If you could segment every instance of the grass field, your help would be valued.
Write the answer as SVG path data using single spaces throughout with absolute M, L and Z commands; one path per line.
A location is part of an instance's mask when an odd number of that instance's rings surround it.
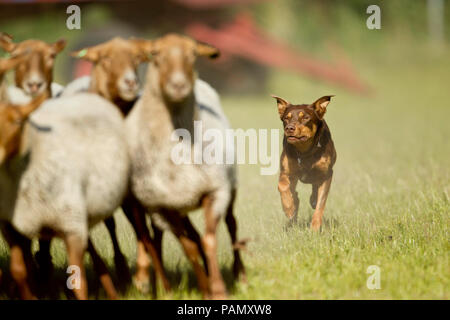
M 310 186 L 299 184 L 300 202 L 299 221 L 298 226 L 285 230 L 286 219 L 282 211 L 277 186 L 277 176 L 261 176 L 257 165 L 239 166 L 240 186 L 235 210 L 238 220 L 240 238 L 252 238 L 244 255 L 249 283 L 233 285 L 230 281 L 231 253 L 229 238 L 223 223 L 221 225 L 219 258 L 233 299 L 449 299 L 450 289 L 449 179 L 450 137 L 448 90 L 450 79 L 450 60 L 444 55 L 437 59 L 405 50 L 405 54 L 388 59 L 384 56 L 370 56 L 371 61 L 355 62 L 361 75 L 375 89 L 371 96 L 356 96 L 337 88 L 309 81 L 287 73 L 274 73 L 265 95 L 255 96 L 223 97 L 223 106 L 234 128 L 281 128 L 275 103 L 268 93 L 274 93 L 296 103 L 308 103 L 325 94 L 337 94 L 329 105 L 326 117 L 338 152 L 334 178 L 325 213 L 325 224 L 320 233 L 313 233 L 308 228 L 312 212 L 309 204 Z M 170 234 L 166 234 L 164 240 L 164 263 L 173 286 L 173 293 L 158 293 L 162 299 L 195 299 L 201 297 L 195 287 L 195 277 L 178 244 Z M 133 269 L 135 261 L 135 238 L 131 228 L 119 212 L 120 242 Z M 93 231 L 95 243 L 112 268 L 112 247 L 103 224 Z M 60 284 L 64 285 L 65 250 L 60 240 L 54 242 L 52 252 Z M 369 290 L 366 285 L 368 275 L 366 271 L 369 265 L 377 265 L 381 271 L 381 290 Z M 6 272 L 9 254 L 4 242 L 0 239 L 0 267 Z M 150 299 L 131 288 L 121 296 L 132 299 Z M 199 230 L 203 229 L 202 212 L 192 212 L 192 217 Z M 104 297 L 102 290 L 92 290 L 93 297 Z M 11 298 L 5 293 L 0 291 L 0 298 Z M 99 285 L 91 282 L 91 287 Z

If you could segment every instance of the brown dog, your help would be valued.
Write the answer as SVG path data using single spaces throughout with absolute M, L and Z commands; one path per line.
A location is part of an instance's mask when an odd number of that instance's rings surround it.
M 279 97 L 273 96 L 277 101 L 278 111 L 284 126 L 283 150 L 280 161 L 280 174 L 278 188 L 281 196 L 282 206 L 285 213 L 291 221 L 296 221 L 299 205 L 299 201 L 296 189 L 297 181 L 312 185 L 312 193 L 310 197 L 310 204 L 315 210 L 312 219 L 311 230 L 319 230 L 333 174 L 332 168 L 336 160 L 336 153 L 329 129 L 324 119 L 324 114 L 332 96 L 325 96 L 310 104 L 294 105 Z

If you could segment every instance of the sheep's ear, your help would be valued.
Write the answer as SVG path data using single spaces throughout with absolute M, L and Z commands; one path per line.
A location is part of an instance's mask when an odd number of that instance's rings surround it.
M 144 39 L 135 38 L 131 38 L 129 41 L 135 45 L 139 53 L 141 61 L 143 62 L 150 61 L 155 53 L 155 46 L 153 41 Z
M 218 58 L 220 55 L 220 50 L 210 45 L 205 43 L 197 42 L 195 50 L 197 55 L 200 56 L 206 56 L 212 59 Z
M 12 52 L 16 47 L 16 44 L 12 42 L 12 37 L 8 34 L 1 32 L 0 33 L 0 45 L 3 49 L 4 50 L 8 52 Z
M 0 76 L 2 75 L 9 70 L 15 68 L 17 64 L 21 61 L 21 57 L 13 57 L 15 58 L 4 59 L 0 59 Z
M 290 103 L 282 98 L 274 95 L 270 95 L 277 100 L 277 101 L 278 112 L 279 114 L 281 120 L 283 116 L 288 105 L 290 105 Z
M 323 119 L 324 116 L 326 112 L 326 109 L 331 99 L 331 97 L 334 97 L 334 95 L 327 95 L 329 96 L 324 96 L 315 101 L 312 105 L 314 108 L 315 112 L 319 119 Z
M 89 61 L 95 63 L 100 59 L 101 45 L 97 46 L 82 49 L 71 53 L 71 56 Z
M 14 69 L 19 63 L 23 61 L 25 57 L 29 54 L 30 50 L 26 50 L 20 54 L 9 57 L 11 58 L 5 59 L 0 59 L 0 76 L 2 75 L 9 70 Z
M 60 39 L 51 45 L 54 51 L 56 54 L 61 52 L 66 46 L 67 42 L 65 39 Z

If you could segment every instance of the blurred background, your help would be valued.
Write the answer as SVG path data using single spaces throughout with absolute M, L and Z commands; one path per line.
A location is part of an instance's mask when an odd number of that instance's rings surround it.
M 364 64 L 407 62 L 419 55 L 434 58 L 448 54 L 448 43 L 450 32 L 450 7 L 446 0 L 393 1 L 357 0 L 341 2 L 330 0 L 311 1 L 299 0 L 177 0 L 155 1 L 106 1 L 0 0 L 0 30 L 10 33 L 18 41 L 29 38 L 39 38 L 50 42 L 62 37 L 67 39 L 69 44 L 65 53 L 110 39 L 114 36 L 134 36 L 154 38 L 168 32 L 180 32 L 219 47 L 223 54 L 217 63 L 199 62 L 200 75 L 222 92 L 236 94 L 261 92 L 271 88 L 271 83 L 279 81 L 280 73 L 287 77 L 300 78 L 343 88 L 356 94 L 365 94 L 373 92 L 369 77 L 364 74 Z M 65 83 L 75 77 L 89 72 L 90 67 L 63 54 L 57 59 L 56 80 Z M 78 4 L 81 8 L 81 30 L 67 30 L 66 25 L 67 15 L 66 8 L 71 4 Z M 366 10 L 372 3 L 381 7 L 381 30 L 369 30 L 366 26 L 367 15 Z M 214 76 L 220 71 L 220 77 Z

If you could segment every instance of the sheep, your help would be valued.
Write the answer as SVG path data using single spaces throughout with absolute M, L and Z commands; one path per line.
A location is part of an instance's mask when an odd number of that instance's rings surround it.
M 63 87 L 57 83 L 53 83 L 53 69 L 55 58 L 66 47 L 66 42 L 63 38 L 51 44 L 38 40 L 31 39 L 16 43 L 12 42 L 12 37 L 4 33 L 0 33 L 0 46 L 4 50 L 12 55 L 18 55 L 27 52 L 28 57 L 15 67 L 15 86 L 9 86 L 6 91 L 7 100 L 14 104 L 25 104 L 30 102 L 32 98 L 46 92 L 48 97 L 56 96 L 61 93 Z M 39 241 L 39 252 L 35 255 L 40 268 L 43 272 L 41 278 L 46 282 L 51 272 L 50 242 L 43 240 Z
M 0 220 L 0 228 L 11 249 L 11 258 L 12 274 L 18 285 L 23 298 L 32 298 L 31 290 L 25 281 L 24 283 L 23 270 L 17 269 L 17 261 L 22 259 L 27 252 L 26 247 L 30 245 L 29 241 L 20 241 L 23 239 L 16 237 L 14 232 L 9 229 L 11 229 L 7 222 Z M 8 59 L 0 59 L 0 110 L 8 108 L 7 85 L 4 76 L 7 71 L 16 67 L 16 65 L 24 59 L 25 54 L 21 54 Z M 22 106 L 21 109 L 33 108 L 42 102 L 38 100 L 32 102 L 32 105 L 26 106 Z M 1 142 L 4 138 L 3 135 L 0 136 Z M 0 268 L 0 281 L 2 272 Z M 9 114 L 14 117 L 14 115 Z
M 63 87 L 57 83 L 53 83 L 53 69 L 55 58 L 66 46 L 66 42 L 63 38 L 51 44 L 40 40 L 30 39 L 15 44 L 10 36 L 4 33 L 0 33 L 0 46 L 4 50 L 12 55 L 16 55 L 29 50 L 29 57 L 17 66 L 15 72 L 15 87 L 8 89 L 8 94 L 10 102 L 18 104 L 29 102 L 32 97 L 36 97 L 46 91 L 49 97 L 55 96 L 61 92 Z
M 14 229 L 27 238 L 50 238 L 54 236 L 62 237 L 66 245 L 69 263 L 78 266 L 81 273 L 80 288 L 73 291 L 78 299 L 87 299 L 87 286 L 83 264 L 83 255 L 86 249 L 91 253 L 93 247 L 88 238 L 88 230 L 96 224 L 111 216 L 121 204 L 128 188 L 129 168 L 129 160 L 124 132 L 124 123 L 120 112 L 109 102 L 97 95 L 89 93 L 81 93 L 70 97 L 48 100 L 26 121 L 32 110 L 28 109 L 17 113 L 18 119 L 1 118 L 1 136 L 10 137 L 0 145 L 0 219 L 9 222 Z M 14 135 L 7 132 L 8 128 L 15 128 Z M 12 112 L 12 108 L 6 108 L 2 113 Z M 12 144 L 15 148 L 5 148 Z
M 72 56 L 86 60 L 94 64 L 91 76 L 87 76 L 76 79 L 67 85 L 61 96 L 69 96 L 79 92 L 86 91 L 98 94 L 116 105 L 125 117 L 131 109 L 137 99 L 140 87 L 137 74 L 137 68 L 140 63 L 148 61 L 149 57 L 140 47 L 140 42 L 133 39 L 128 40 L 117 37 L 92 47 L 84 48 L 78 51 L 72 53 Z M 114 248 L 114 255 L 116 268 L 122 279 L 126 280 L 131 279 L 130 273 L 124 257 L 120 250 L 116 234 L 114 218 L 112 217 L 104 221 L 111 236 Z M 137 261 L 138 269 L 135 279 L 139 279 L 146 276 L 145 270 L 149 267 L 150 261 L 145 254 L 139 254 L 140 259 Z M 133 216 L 134 204 L 133 198 L 128 196 L 122 207 L 125 214 L 131 221 L 135 225 L 135 220 Z M 161 264 L 156 262 L 166 290 L 170 289 L 169 284 L 163 272 Z M 138 232 L 137 228 L 135 228 L 138 236 L 138 250 L 145 252 L 144 246 L 144 242 L 151 239 L 142 239 Z M 148 291 L 148 282 L 141 285 L 139 280 L 135 280 L 135 282 L 141 291 Z M 148 231 L 144 231 L 146 235 L 143 237 L 148 237 Z M 156 235 L 160 231 L 156 229 L 155 231 Z
M 72 53 L 72 56 L 86 60 L 93 63 L 94 65 L 90 78 L 84 77 L 77 79 L 66 87 L 62 95 L 71 94 L 73 91 L 86 89 L 87 86 L 90 92 L 94 92 L 117 105 L 124 115 L 128 113 L 135 101 L 140 89 L 137 73 L 137 68 L 141 63 L 149 60 L 149 57 L 140 50 L 139 43 L 132 39 L 125 39 L 116 37 L 108 41 L 95 46 L 86 48 Z
M 136 72 L 136 68 L 139 63 L 148 61 L 148 54 L 141 50 L 142 42 L 138 39 L 128 39 L 115 38 L 111 40 L 93 47 L 84 48 L 73 53 L 72 56 L 94 63 L 94 68 L 91 76 L 81 77 L 73 81 L 65 87 L 62 96 L 67 96 L 82 91 L 90 91 L 101 95 L 116 104 L 122 112 L 126 116 L 134 104 L 138 96 L 138 78 Z M 200 79 L 195 79 L 195 88 L 199 103 L 211 109 L 225 119 L 217 93 L 210 85 Z M 138 243 L 138 257 L 136 274 L 133 279 L 136 286 L 141 292 L 147 292 L 149 285 L 149 270 L 150 261 L 146 256 L 143 242 L 139 238 Z M 160 223 L 153 223 L 154 241 L 159 260 L 162 260 L 161 246 L 162 236 L 162 230 L 165 226 Z M 116 238 L 114 220 L 109 218 L 106 223 L 115 246 L 115 257 L 120 257 L 121 253 Z M 188 219 L 185 219 L 185 223 L 192 237 L 200 242 L 200 237 Z M 131 209 L 124 207 L 125 214 Z M 128 274 L 122 270 L 120 274 Z M 203 249 L 201 251 L 202 257 L 204 257 Z M 116 267 L 120 265 L 118 260 Z
M 182 128 L 186 129 L 192 134 L 195 119 L 201 121 L 204 129 L 215 128 L 223 132 L 229 127 L 228 123 L 223 113 L 210 112 L 200 107 L 197 98 L 198 90 L 194 90 L 195 76 L 194 64 L 196 56 L 218 57 L 219 53 L 217 49 L 205 44 L 201 44 L 190 38 L 174 34 L 170 34 L 154 41 L 142 40 L 145 50 L 153 55 L 153 60 L 149 64 L 146 77 L 146 82 L 141 96 L 126 119 L 127 137 L 131 162 L 131 189 L 134 195 L 148 212 L 157 212 L 170 223 L 171 229 L 179 240 L 193 267 L 203 296 L 214 298 L 227 298 L 226 289 L 219 268 L 216 255 L 217 246 L 216 229 L 221 217 L 226 215 L 226 222 L 233 242 L 234 258 L 233 270 L 235 277 L 245 276 L 245 271 L 240 255 L 236 232 L 236 221 L 233 215 L 233 203 L 235 199 L 237 184 L 235 165 L 175 164 L 171 159 L 171 153 L 176 143 L 170 139 L 175 129 Z M 206 221 L 206 229 L 201 241 L 207 258 L 208 277 L 199 262 L 199 246 L 186 234 L 182 218 L 187 216 L 188 212 L 199 207 L 203 207 Z M 217 110 L 221 110 L 217 96 L 211 95 L 212 99 L 216 100 Z M 224 144 L 224 148 L 234 148 L 234 146 Z

